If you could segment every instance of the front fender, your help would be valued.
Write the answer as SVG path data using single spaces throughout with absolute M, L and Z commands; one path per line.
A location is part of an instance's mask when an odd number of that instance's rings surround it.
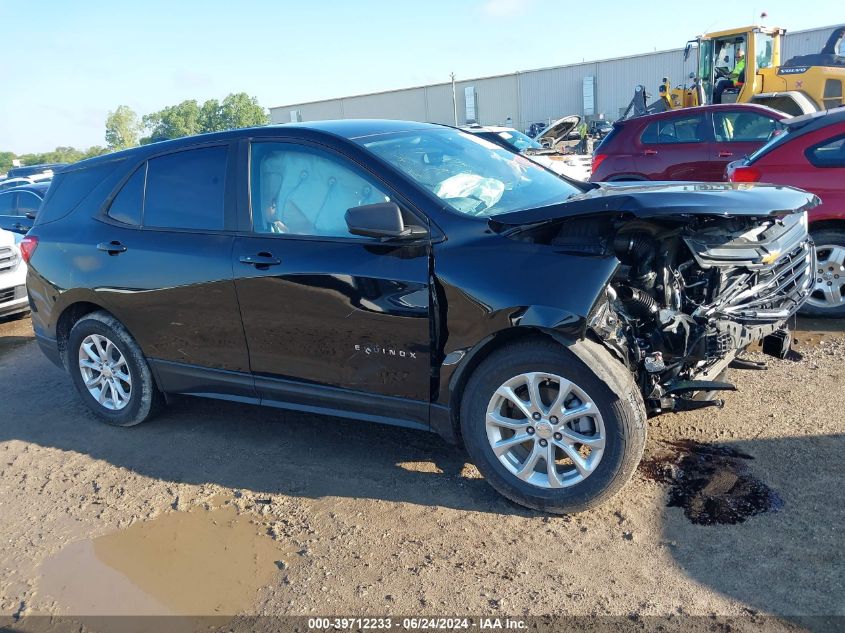
M 578 340 L 585 336 L 587 318 L 619 266 L 619 261 L 614 257 L 579 256 L 549 245 L 522 242 L 495 235 L 464 245 L 447 244 L 435 252 L 435 279 L 437 298 L 438 337 L 433 355 L 436 391 L 432 400 L 439 405 L 451 406 L 452 393 L 463 372 L 470 367 L 480 351 L 506 336 L 519 335 L 533 331 L 552 333 L 566 340 Z

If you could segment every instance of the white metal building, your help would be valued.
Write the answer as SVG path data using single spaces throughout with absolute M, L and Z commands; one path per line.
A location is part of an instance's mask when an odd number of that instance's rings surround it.
M 663 77 L 669 77 L 673 84 L 681 83 L 694 68 L 694 55 L 684 64 L 682 48 L 624 57 L 457 81 L 456 85 L 458 125 L 474 120 L 482 124 L 510 124 L 518 129 L 525 129 L 532 122 L 547 122 L 568 114 L 579 114 L 598 119 L 601 115 L 610 120 L 617 118 L 631 100 L 635 84 L 644 84 L 649 94 L 655 93 Z M 423 86 L 270 108 L 271 122 L 276 123 L 351 118 L 387 118 L 454 124 L 452 84 L 447 82 Z M 820 51 L 835 26 L 786 33 L 781 59 Z

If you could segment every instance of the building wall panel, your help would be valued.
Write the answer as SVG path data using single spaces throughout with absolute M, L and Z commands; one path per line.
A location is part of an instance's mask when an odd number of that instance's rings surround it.
M 339 119 L 344 118 L 341 98 L 332 100 L 320 101 L 297 105 L 293 105 L 270 109 L 271 123 L 287 123 L 291 122 L 290 115 L 290 111 L 297 109 L 301 111 L 302 121 L 313 121 Z
M 488 125 L 503 124 L 510 117 L 514 126 L 523 130 L 532 122 L 547 122 L 569 114 L 581 114 L 583 109 L 582 89 L 584 77 L 595 76 L 596 113 L 614 121 L 631 101 L 635 85 L 643 84 L 653 100 L 663 77 L 668 77 L 674 86 L 688 82 L 688 73 L 695 70 L 695 60 L 683 61 L 683 48 L 621 58 L 568 65 L 491 77 L 457 81 L 458 125 L 465 124 L 464 88 L 471 85 L 476 89 L 479 121 Z M 382 118 L 415 120 L 449 124 L 454 124 L 452 89 L 450 82 L 429 86 L 270 108 L 271 121 L 281 123 L 290 121 L 290 109 L 300 109 L 303 121 L 342 118 Z M 788 32 L 784 40 L 782 55 L 784 61 L 791 57 L 820 51 L 834 27 L 830 26 L 804 31 Z
M 424 121 L 426 117 L 424 87 L 415 89 L 343 98 L 343 105 L 344 118 L 369 118 L 402 119 Z
M 834 27 L 789 33 L 787 33 L 782 43 L 782 62 L 797 55 L 803 55 L 820 52 L 831 33 Z
M 427 113 L 426 122 L 445 124 L 450 125 L 454 125 L 454 118 L 452 92 L 452 88 L 451 84 L 439 84 L 426 87 L 425 93 Z M 461 100 L 462 96 L 459 92 L 457 96 L 458 100 L 458 115 L 462 116 Z

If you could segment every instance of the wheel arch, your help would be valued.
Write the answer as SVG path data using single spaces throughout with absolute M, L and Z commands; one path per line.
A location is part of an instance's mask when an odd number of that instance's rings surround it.
M 104 312 L 115 318 L 111 312 L 102 306 L 89 301 L 80 300 L 72 303 L 64 307 L 56 322 L 56 340 L 60 358 L 66 369 L 68 368 L 68 363 L 67 348 L 71 330 L 78 321 L 87 315 L 99 311 Z
M 824 219 L 814 222 L 810 221 L 809 228 L 810 233 L 829 230 L 834 230 L 842 232 L 845 232 L 845 218 L 841 219 L 832 218 L 830 219 Z
M 531 340 L 536 340 L 555 343 L 564 347 L 569 346 L 575 341 L 555 330 L 533 325 L 511 327 L 500 330 L 484 338 L 467 352 L 452 375 L 449 382 L 449 415 L 454 436 L 460 445 L 462 441 L 460 427 L 460 410 L 465 388 L 474 370 L 492 354 L 502 348 L 512 343 Z

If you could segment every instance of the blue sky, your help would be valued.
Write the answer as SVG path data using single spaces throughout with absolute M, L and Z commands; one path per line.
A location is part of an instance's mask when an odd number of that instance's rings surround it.
M 102 146 L 106 113 L 124 103 L 142 114 L 191 98 L 201 101 L 244 90 L 266 107 L 443 81 L 453 72 L 466 78 L 679 47 L 698 33 L 752 23 L 763 9 L 769 14 L 767 22 L 793 31 L 841 23 L 845 18 L 840 0 L 707 3 L 660 0 L 585 2 L 542 0 L 297 0 L 203 0 L 146 0 L 135 2 L 96 0 L 33 0 L 0 0 L 3 78 L 0 82 L 0 149 L 19 153 L 50 150 L 59 145 Z

